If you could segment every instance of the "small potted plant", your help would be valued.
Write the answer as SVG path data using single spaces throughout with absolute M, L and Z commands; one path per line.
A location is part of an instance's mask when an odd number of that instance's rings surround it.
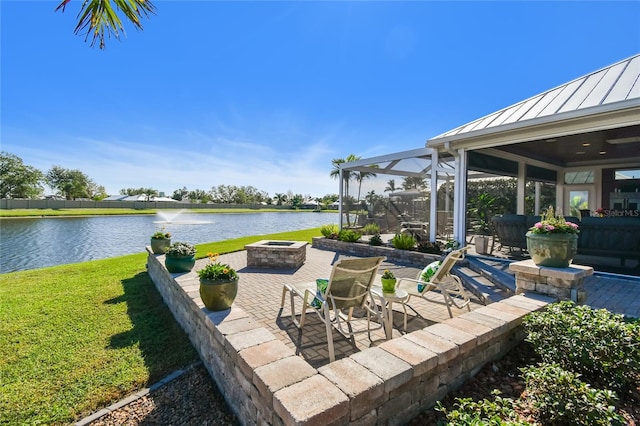
M 161 228 L 156 230 L 156 231 L 151 237 L 151 249 L 154 254 L 164 254 L 171 244 L 171 235 L 169 232 L 165 232 L 164 228 Z
M 188 272 L 192 269 L 195 264 L 195 259 L 196 249 L 194 245 L 184 242 L 175 242 L 169 246 L 165 253 L 165 265 L 168 271 L 173 273 Z
M 236 271 L 230 265 L 217 262 L 219 254 L 207 253 L 209 260 L 205 267 L 197 271 L 200 283 L 200 296 L 203 302 L 208 309 L 214 311 L 220 311 L 230 308 L 237 294 L 239 277 Z
M 396 278 L 393 273 L 389 270 L 387 269 L 388 270 L 384 270 L 381 280 L 383 292 L 386 292 L 391 293 L 395 292 Z

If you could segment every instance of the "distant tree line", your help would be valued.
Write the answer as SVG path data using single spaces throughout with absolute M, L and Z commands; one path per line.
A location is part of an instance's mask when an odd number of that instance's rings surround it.
M 57 195 L 61 196 L 68 200 L 83 199 L 91 199 L 98 200 L 106 197 L 105 188 L 92 181 L 86 174 L 79 170 L 68 169 L 55 165 L 45 173 L 32 166 L 25 165 L 21 158 L 13 154 L 2 151 L 0 155 L 0 198 L 41 198 L 44 192 L 44 184 L 57 191 Z
M 322 197 L 312 197 L 311 195 L 295 194 L 291 191 L 284 193 L 276 193 L 272 198 L 266 191 L 260 190 L 252 186 L 218 185 L 207 191 L 201 189 L 189 190 L 185 187 L 174 191 L 171 197 L 176 200 L 203 203 L 230 204 L 260 204 L 284 206 L 289 206 L 293 208 L 299 208 L 306 202 L 314 201 L 324 208 L 338 199 L 338 194 L 327 194 Z
M 56 191 L 56 195 L 69 200 L 83 199 L 102 200 L 108 196 L 103 186 L 98 185 L 80 170 L 67 169 L 56 165 L 45 173 L 32 166 L 24 164 L 21 158 L 13 154 L 2 151 L 0 155 L 0 198 L 15 198 L 38 199 L 43 197 L 45 184 Z M 302 206 L 305 202 L 314 201 L 325 207 L 338 199 L 338 194 L 328 194 L 322 197 L 313 198 L 309 195 L 295 194 L 290 191 L 283 193 L 277 193 L 272 198 L 266 191 L 260 190 L 252 186 L 218 185 L 208 190 L 196 189 L 190 190 L 185 187 L 173 191 L 171 198 L 180 201 L 202 203 L 286 205 L 295 208 Z M 122 188 L 119 193 L 126 196 L 144 195 L 149 199 L 159 196 L 160 192 L 154 188 L 131 188 Z

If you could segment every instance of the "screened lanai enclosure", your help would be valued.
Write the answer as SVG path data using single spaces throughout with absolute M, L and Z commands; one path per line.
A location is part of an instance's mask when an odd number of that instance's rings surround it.
M 392 234 L 403 232 L 411 234 L 419 241 L 434 241 L 434 237 L 439 234 L 442 239 L 452 238 L 455 194 L 454 176 L 455 170 L 453 156 L 438 156 L 437 152 L 427 148 L 423 148 L 347 163 L 341 171 L 340 201 L 341 228 L 361 228 L 371 223 L 377 224 L 382 233 Z M 439 188 L 438 197 L 432 197 L 431 188 Z M 435 219 L 430 218 L 433 210 Z
M 403 233 L 414 236 L 418 243 L 437 242 L 444 246 L 448 241 L 469 242 L 476 235 L 491 234 L 491 216 L 497 213 L 517 213 L 517 163 L 514 172 L 504 160 L 481 153 L 470 153 L 464 161 L 454 153 L 440 153 L 428 147 L 348 163 L 344 166 L 341 193 L 341 228 L 363 230 L 368 224 L 375 223 L 383 234 Z M 530 214 L 538 214 L 541 206 L 555 205 L 555 183 L 534 170 L 525 184 L 525 210 Z M 456 172 L 467 185 L 457 185 Z M 456 216 L 461 225 L 456 233 L 454 226 Z
M 630 259 L 640 265 L 640 55 L 636 55 L 461 126 L 428 140 L 423 148 L 343 163 L 340 167 L 340 227 L 361 229 L 374 222 L 383 234 L 412 234 L 418 241 L 469 243 L 481 235 L 488 235 L 503 248 L 524 250 L 524 235 L 535 219 L 550 206 L 570 220 L 580 224 L 578 251 L 602 258 L 613 257 L 623 264 Z M 507 228 L 517 235 L 500 234 Z

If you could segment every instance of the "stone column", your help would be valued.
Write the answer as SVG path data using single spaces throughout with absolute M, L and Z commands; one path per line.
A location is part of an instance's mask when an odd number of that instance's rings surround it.
M 561 300 L 571 300 L 579 304 L 583 303 L 587 297 L 583 287 L 584 278 L 593 274 L 593 268 L 586 266 L 573 264 L 566 268 L 557 268 L 538 266 L 530 259 L 510 264 L 509 269 L 515 273 L 516 279 L 516 294 L 520 294 L 531 291 L 551 296 Z

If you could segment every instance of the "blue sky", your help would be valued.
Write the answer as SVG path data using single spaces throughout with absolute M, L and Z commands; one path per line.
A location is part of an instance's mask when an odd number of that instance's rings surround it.
M 59 1 L 0 1 L 1 26 L 1 148 L 45 172 L 54 165 L 82 171 L 113 195 L 123 188 L 151 187 L 170 194 L 177 188 L 206 189 L 219 185 L 251 185 L 272 195 L 289 191 L 315 197 L 338 192 L 337 182 L 329 177 L 332 159 L 354 154 L 363 158 L 421 147 L 431 137 L 640 52 L 640 1 L 629 2 L 293 2 L 155 1 L 157 14 L 143 21 L 144 31 L 138 31 L 125 22 L 126 38 L 107 40 L 106 51 L 93 48 L 73 32 L 81 0 L 71 0 L 64 14 L 53 12 Z

